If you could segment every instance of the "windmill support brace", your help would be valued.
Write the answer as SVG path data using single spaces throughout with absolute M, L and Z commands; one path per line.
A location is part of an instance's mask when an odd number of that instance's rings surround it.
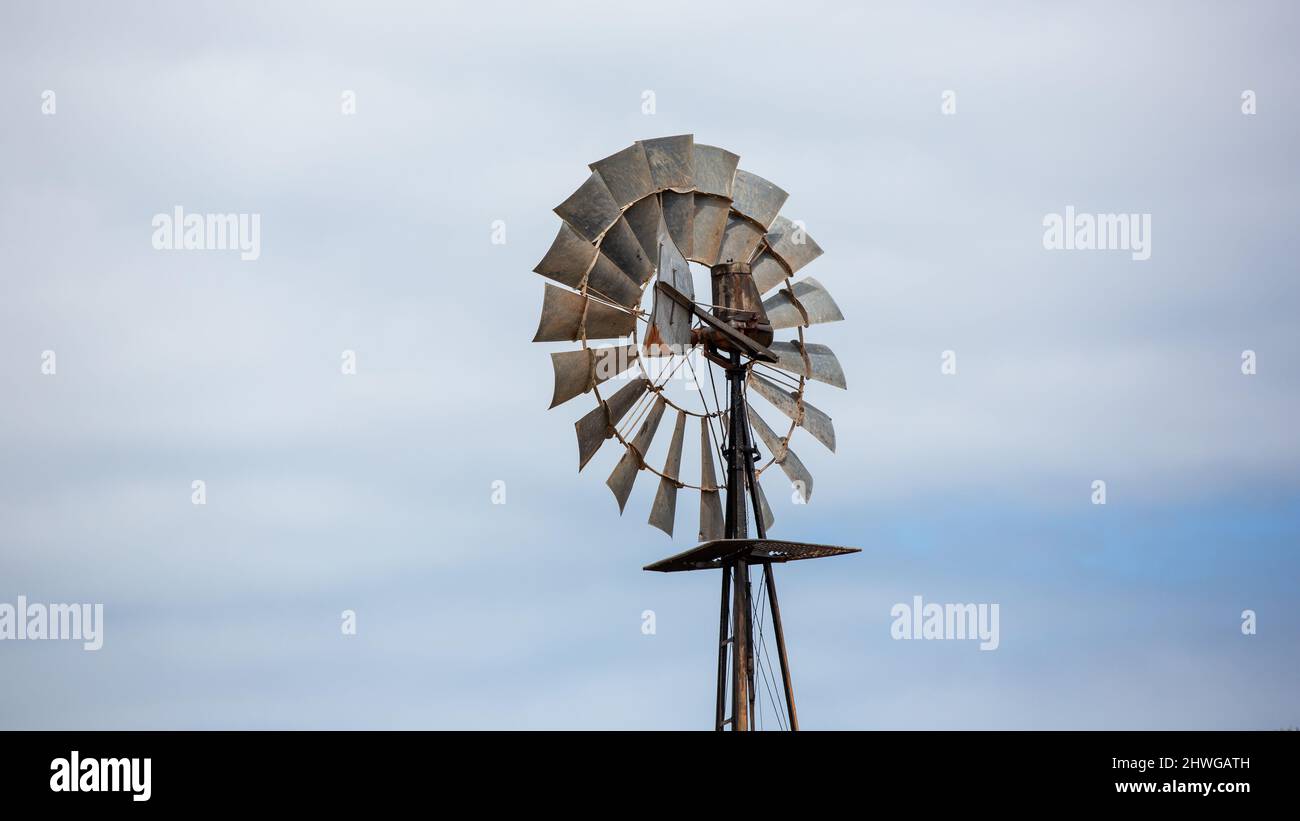
M 752 599 L 748 561 L 738 558 L 723 565 L 720 612 L 718 677 L 715 728 L 721 730 L 729 723 L 732 730 L 753 730 L 754 704 L 756 699 Z M 748 537 L 746 498 L 751 501 L 757 535 L 766 539 L 765 526 L 756 486 L 755 453 L 750 430 L 744 393 L 747 371 L 738 353 L 732 351 L 727 375 L 730 398 L 728 416 L 728 445 L 724 453 L 727 466 L 725 525 L 725 537 L 736 539 Z M 790 730 L 798 729 L 793 687 L 773 572 L 770 562 L 763 562 L 763 574 L 776 640 Z M 728 649 L 732 660 L 730 670 L 731 720 L 726 719 Z

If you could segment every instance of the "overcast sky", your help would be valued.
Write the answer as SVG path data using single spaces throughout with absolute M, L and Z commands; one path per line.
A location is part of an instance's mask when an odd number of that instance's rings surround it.
M 805 269 L 833 294 L 847 320 L 808 332 L 838 353 L 850 389 L 814 385 L 808 399 L 836 420 L 836 454 L 800 432 L 792 444 L 817 481 L 809 506 L 772 489 L 776 537 L 862 546 L 863 554 L 781 567 L 778 575 L 802 724 L 810 728 L 1274 728 L 1300 725 L 1300 348 L 1295 195 L 1300 178 L 1300 16 L 1290 4 L 749 3 L 389 4 L 5 4 L 0 22 L 0 601 L 103 602 L 104 649 L 85 653 L 76 642 L 0 641 L 0 728 L 707 728 L 712 721 L 717 575 L 642 573 L 642 565 L 693 545 L 696 496 L 682 493 L 675 539 L 644 524 L 656 484 L 643 475 L 622 518 L 603 481 L 618 457 L 610 445 L 578 475 L 571 423 L 592 406 L 586 396 L 549 412 L 552 345 L 531 344 L 545 281 L 531 272 L 560 224 L 551 210 L 586 178 L 586 165 L 639 139 L 690 132 L 791 192 L 783 214 L 803 221 L 826 254 Z M 913 599 L 1000 604 L 1000 646 L 890 639 L 890 607 Z M 260 214 L 261 253 L 154 250 L 151 219 L 180 205 L 187 211 Z M 1043 218 L 1065 210 L 1151 215 L 1151 253 L 1044 250 Z M 341 611 L 357 612 L 357 635 L 340 634 Z M 339 373 L 342 351 L 356 351 L 357 374 Z M 1242 635 L 1244 609 L 1257 611 L 1258 633 Z M 206 482 L 207 504 L 191 504 L 192 481 Z M 956 352 L 957 374 L 940 373 L 942 352 Z M 1242 374 L 1242 351 L 1255 351 L 1258 373 Z M 643 610 L 656 611 L 656 634 L 641 633 Z M 1106 481 L 1107 504 L 1092 504 L 1094 480 Z M 506 482 L 507 504 L 491 504 L 495 480 Z M 491 243 L 493 220 L 505 221 L 506 244 Z M 341 114 L 343 91 L 355 91 L 356 114 Z M 41 373 L 45 350 L 56 352 L 57 373 Z

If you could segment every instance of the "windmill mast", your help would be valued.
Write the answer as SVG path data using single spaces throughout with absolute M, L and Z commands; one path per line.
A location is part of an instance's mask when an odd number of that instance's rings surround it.
M 726 497 L 723 538 L 649 566 L 647 570 L 690 570 L 720 567 L 722 579 L 718 649 L 719 653 L 715 729 L 755 730 L 756 673 L 751 565 L 760 564 L 778 652 L 788 730 L 799 729 L 793 687 L 772 563 L 850 553 L 857 549 L 768 540 L 766 531 L 768 514 L 757 479 L 755 464 L 758 452 L 753 443 L 745 388 L 754 362 L 776 362 L 777 356 L 766 346 L 772 342 L 772 329 L 748 264 L 729 261 L 712 267 L 712 313 L 706 312 L 662 278 L 655 294 L 691 311 L 703 324 L 690 332 L 690 343 L 703 346 L 705 357 L 725 371 L 728 386 L 727 431 L 723 454 L 726 466 Z M 757 538 L 749 538 L 747 505 L 752 510 Z M 665 322 L 668 335 L 681 332 Z M 731 662 L 728 688 L 728 649 Z
M 590 165 L 586 181 L 554 210 L 563 222 L 550 249 L 533 271 L 548 279 L 534 343 L 577 342 L 580 349 L 550 354 L 555 377 L 551 408 L 589 393 L 597 405 L 574 423 L 580 472 L 607 441 L 623 450 L 606 483 L 623 513 L 638 475 L 647 471 L 659 479 L 648 523 L 673 537 L 679 490 L 699 491 L 699 546 L 644 567 L 662 572 L 720 569 L 721 581 L 715 728 L 751 731 L 764 723 L 760 687 L 776 702 L 750 570 L 764 574 L 757 601 L 766 600 L 776 641 L 786 709 L 775 716 L 778 723 L 797 730 L 793 688 L 773 570 L 773 564 L 852 553 L 857 549 L 768 538 L 773 518 L 757 476 L 779 466 L 803 501 L 810 499 L 813 478 L 788 445 L 798 427 L 833 453 L 836 439 L 830 416 L 804 400 L 809 380 L 847 388 L 840 364 L 827 345 L 805 344 L 805 328 L 844 319 L 827 290 L 814 277 L 793 278 L 823 252 L 799 223 L 779 214 L 789 194 L 767 179 L 740 168 L 738 155 L 683 134 L 638 141 Z M 727 399 L 697 391 L 688 402 L 669 397 L 667 381 L 684 363 L 699 387 L 693 353 L 704 356 L 711 382 L 715 369 L 726 375 Z M 681 472 L 686 423 L 692 417 L 700 422 L 700 483 L 684 481 Z M 790 421 L 788 432 L 780 436 L 748 402 L 749 388 Z M 665 460 L 651 465 L 647 458 L 664 415 L 674 420 Z M 710 271 L 711 300 L 697 302 L 692 263 Z M 759 468 L 755 431 L 771 459 Z M 797 337 L 774 342 L 774 331 L 788 331 Z M 724 473 L 721 483 L 714 467 L 720 454 Z M 654 296 L 650 312 L 643 309 L 647 291 Z M 666 364 L 657 374 L 647 361 Z M 618 340 L 614 345 L 592 345 L 600 340 Z

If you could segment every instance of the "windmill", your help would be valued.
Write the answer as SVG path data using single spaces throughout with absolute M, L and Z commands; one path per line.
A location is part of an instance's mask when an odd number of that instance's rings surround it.
M 622 512 L 642 470 L 659 479 L 648 523 L 673 536 L 678 489 L 700 491 L 698 546 L 643 568 L 663 572 L 719 569 L 722 574 L 715 729 L 754 730 L 758 681 L 771 684 L 770 663 L 763 678 L 762 600 L 766 598 L 777 647 L 785 710 L 776 712 L 779 725 L 794 730 L 798 722 L 773 569 L 773 564 L 853 553 L 858 549 L 769 539 L 773 515 L 758 478 L 775 465 L 787 476 L 799 501 L 811 499 L 812 477 L 788 444 L 798 427 L 833 452 L 836 439 L 830 417 L 803 398 L 810 380 L 845 389 L 844 373 L 830 348 L 804 341 L 806 327 L 844 319 L 828 292 L 815 278 L 794 275 L 823 252 L 799 225 L 778 214 L 788 194 L 769 181 L 738 167 L 739 155 L 699 143 L 690 134 L 643 140 L 590 165 L 587 180 L 555 210 L 562 220 L 558 235 L 535 271 L 559 284 L 547 283 L 535 342 L 578 342 L 579 349 L 553 353 L 554 387 L 551 408 L 590 392 L 597 406 L 577 421 L 578 467 L 583 470 L 606 441 L 616 440 L 624 452 L 606 481 Z M 682 461 L 689 419 L 699 423 L 699 483 L 688 482 Z M 755 393 L 789 421 L 783 436 L 767 424 L 748 400 Z M 675 412 L 665 460 L 652 464 L 650 449 L 667 412 Z M 696 299 L 691 262 L 707 269 L 711 288 L 706 302 Z M 764 580 L 756 607 L 749 575 L 751 567 L 760 566 Z M 725 398 L 719 395 L 715 370 L 723 375 Z M 754 433 L 769 454 L 764 464 Z M 719 484 L 714 461 L 723 465 L 723 480 Z M 751 511 L 757 538 L 748 534 Z M 756 653 L 755 620 L 761 633 Z

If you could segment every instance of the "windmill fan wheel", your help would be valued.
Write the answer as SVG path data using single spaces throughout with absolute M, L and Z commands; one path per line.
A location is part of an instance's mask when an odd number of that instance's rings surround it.
M 606 482 L 623 512 L 638 474 L 645 470 L 660 479 L 648 522 L 672 536 L 679 488 L 700 491 L 699 540 L 708 541 L 723 536 L 723 515 L 715 464 L 723 464 L 727 406 L 715 400 L 713 368 L 755 343 L 765 357 L 747 362 L 745 406 L 751 427 L 768 453 L 756 472 L 779 466 L 803 501 L 811 498 L 813 478 L 788 444 L 799 427 L 833 452 L 836 438 L 830 417 L 803 398 L 810 380 L 846 388 L 842 367 L 828 347 L 804 341 L 808 326 L 844 319 L 830 295 L 816 278 L 794 276 L 823 252 L 800 225 L 778 214 L 789 195 L 775 184 L 738 167 L 739 155 L 699 143 L 690 134 L 643 140 L 589 165 L 590 175 L 555 211 L 562 221 L 557 237 L 535 271 L 555 283 L 547 283 L 535 342 L 579 342 L 578 349 L 551 353 L 554 376 L 553 408 L 584 394 L 593 394 L 596 407 L 575 422 L 580 472 L 607 441 L 617 441 L 624 451 Z M 683 479 L 682 456 L 688 418 L 699 419 L 699 481 L 694 484 Z M 668 410 L 676 413 L 664 461 L 650 464 L 650 447 Z M 772 428 L 747 400 L 756 393 L 789 421 L 782 435 Z M 703 303 L 696 300 L 691 262 L 711 273 L 712 293 Z M 771 510 L 759 484 L 754 487 L 767 528 L 772 524 Z M 667 387 L 675 381 L 687 387 L 674 396 Z

